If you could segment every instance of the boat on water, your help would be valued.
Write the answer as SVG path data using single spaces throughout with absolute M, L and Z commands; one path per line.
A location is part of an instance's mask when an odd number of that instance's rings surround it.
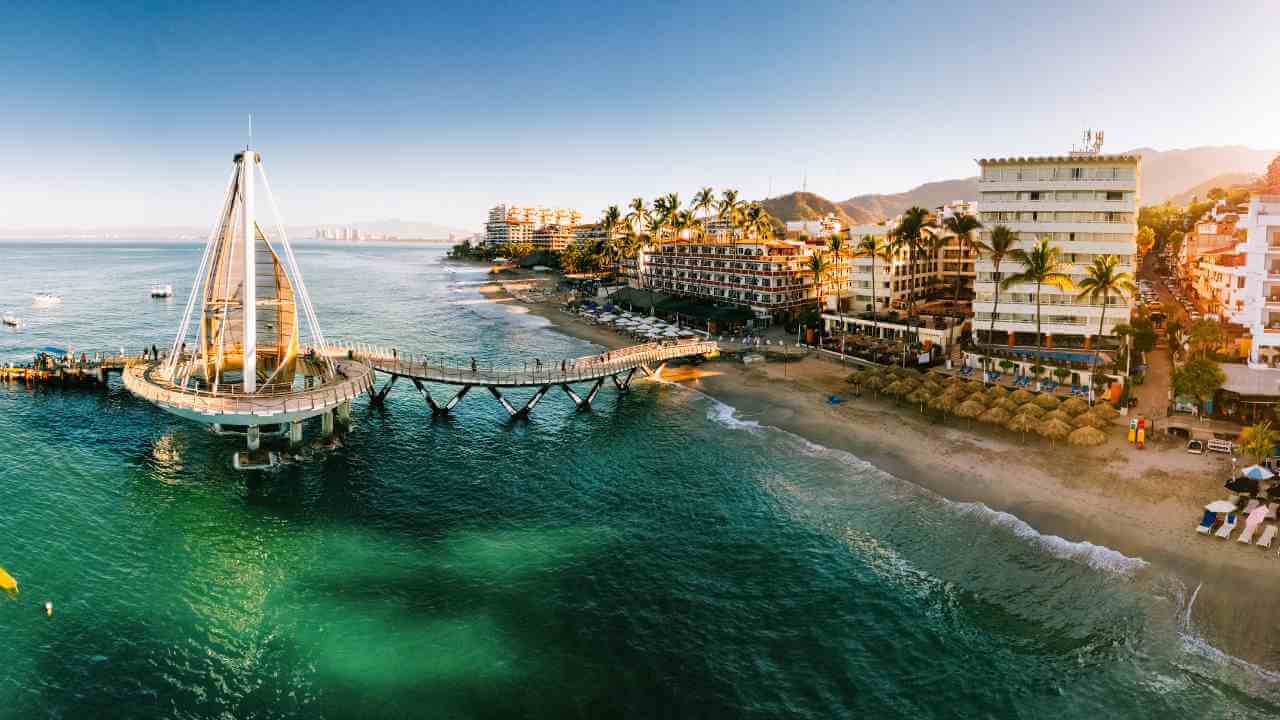
M 6 313 L 0 316 L 0 321 L 6 326 L 15 328 L 20 326 L 21 322 L 16 316 L 10 313 Z
M 33 305 L 38 306 L 48 306 L 60 304 L 62 303 L 62 297 L 52 293 L 37 293 L 33 298 Z
M 163 285 L 157 285 L 159 284 L 151 286 L 150 295 L 153 298 L 169 298 L 173 296 L 173 290 L 172 285 L 167 284 Z

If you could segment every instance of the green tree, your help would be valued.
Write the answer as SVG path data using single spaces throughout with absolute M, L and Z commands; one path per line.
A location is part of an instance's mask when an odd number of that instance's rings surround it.
M 1243 429 L 1241 448 L 1247 456 L 1251 457 L 1258 465 L 1273 455 L 1277 443 L 1280 439 L 1280 434 L 1272 426 L 1271 421 L 1263 421 L 1247 427 Z
M 773 219 L 760 202 L 753 202 L 746 209 L 743 216 L 743 230 L 749 236 L 761 240 L 768 240 L 773 238 Z
M 1154 247 L 1156 240 L 1154 230 L 1149 226 L 1140 228 L 1137 234 L 1136 241 L 1136 247 L 1138 255 L 1142 256 L 1146 254 Z
M 871 260 L 871 287 L 873 328 L 877 337 L 879 336 L 878 329 L 878 316 L 879 308 L 877 298 L 876 265 L 877 259 L 889 264 L 892 258 L 892 248 L 887 244 L 882 236 L 870 234 L 863 236 L 853 253 L 854 257 L 865 257 Z
M 719 220 L 728 224 L 731 241 L 736 242 L 739 230 L 744 220 L 744 203 L 738 199 L 739 191 L 731 189 L 722 190 L 720 201 L 717 205 L 717 216 Z
M 1068 266 L 1061 260 L 1059 249 L 1043 238 L 1029 250 L 1016 249 L 1011 252 L 1011 258 L 1023 267 L 1022 271 L 1003 280 L 1001 284 L 1004 289 L 1017 284 L 1034 284 L 1036 301 L 1037 362 L 1041 362 L 1042 354 L 1043 336 L 1042 331 L 1041 290 L 1044 285 L 1049 285 L 1064 291 L 1069 291 L 1073 287 L 1070 278 L 1067 274 Z
M 1018 240 L 1017 233 L 1001 223 L 995 226 L 991 232 L 989 241 L 976 240 L 974 245 L 980 255 L 985 255 L 993 266 L 993 278 L 995 282 L 995 292 L 992 312 L 989 325 L 988 344 L 993 344 L 994 326 L 998 310 L 1001 286 L 1001 279 L 1000 267 L 1002 263 L 1012 252 Z
M 1188 333 L 1193 357 L 1202 358 L 1210 357 L 1227 343 L 1229 336 L 1225 325 L 1218 321 L 1203 319 L 1192 323 Z
M 917 256 L 923 252 L 926 235 L 936 229 L 936 224 L 927 210 L 918 206 L 913 206 L 904 212 L 897 227 L 893 231 L 895 246 L 906 250 L 908 257 L 908 319 L 914 316 L 916 286 L 915 277 Z M 915 328 L 916 335 L 918 340 L 918 328 Z
M 1172 232 L 1168 237 L 1163 247 L 1175 253 L 1179 251 L 1182 244 L 1185 238 L 1185 233 L 1180 230 Z
M 819 250 L 815 250 L 809 257 L 809 271 L 813 275 L 816 297 L 818 302 L 819 312 L 821 312 L 823 307 L 823 289 L 829 274 L 832 269 L 832 265 L 828 260 L 825 253 Z
M 1175 396 L 1190 396 L 1196 398 L 1202 409 L 1205 401 L 1213 396 L 1226 380 L 1225 375 L 1215 362 L 1204 358 L 1194 358 L 1171 373 L 1171 387 Z
M 958 256 L 962 265 L 967 253 L 967 246 L 971 243 L 973 233 L 981 228 L 982 224 L 974 215 L 967 213 L 956 213 L 944 220 L 943 227 L 957 238 Z M 954 305 L 958 307 L 962 280 L 961 275 L 957 272 L 955 279 L 954 295 L 953 299 Z
M 1226 190 L 1221 187 L 1214 187 L 1209 190 L 1207 195 L 1208 199 L 1214 201 L 1225 198 L 1227 194 Z
M 1085 276 L 1079 285 L 1078 298 L 1101 307 L 1097 339 L 1090 365 L 1091 376 L 1095 370 L 1102 340 L 1107 307 L 1113 299 L 1124 299 L 1133 295 L 1136 290 L 1131 273 L 1119 271 L 1119 259 L 1114 255 L 1109 254 L 1095 258 L 1093 262 L 1085 271 Z
M 702 234 L 703 238 L 707 235 L 708 225 L 712 212 L 716 205 L 715 193 L 711 187 L 704 187 L 695 194 L 691 204 L 691 210 L 695 213 L 702 212 Z

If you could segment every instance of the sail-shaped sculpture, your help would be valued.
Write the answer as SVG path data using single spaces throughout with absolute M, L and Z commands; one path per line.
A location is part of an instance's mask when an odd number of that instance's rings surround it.
M 221 428 L 244 427 L 251 451 L 258 448 L 260 425 L 287 426 L 291 442 L 301 441 L 301 421 L 311 417 L 325 418 L 321 426 L 331 431 L 335 412 L 344 414 L 352 399 L 371 386 L 373 372 L 365 365 L 332 352 L 322 333 L 283 226 L 277 223 L 274 241 L 257 222 L 255 211 L 255 183 L 259 175 L 268 199 L 274 204 L 258 152 L 249 149 L 237 154 L 221 211 L 206 244 L 178 332 L 166 357 L 128 368 L 124 376 L 127 389 L 176 414 Z M 305 324 L 310 344 L 301 342 Z

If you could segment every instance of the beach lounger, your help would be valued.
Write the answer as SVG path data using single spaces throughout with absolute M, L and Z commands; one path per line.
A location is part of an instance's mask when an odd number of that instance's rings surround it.
M 1242 512 L 1247 515 L 1257 508 L 1262 503 L 1256 498 L 1250 498 L 1246 506 Z
M 1246 544 L 1247 545 L 1251 543 L 1255 531 L 1259 524 L 1246 524 L 1237 541 L 1242 544 Z
M 1235 515 L 1228 515 L 1224 523 L 1215 534 L 1215 536 L 1221 539 L 1228 539 L 1231 534 L 1235 529 L 1237 523 Z
M 1278 516 L 1278 511 L 1280 511 L 1280 502 L 1272 502 L 1267 505 L 1268 510 L 1265 519 L 1270 520 L 1276 520 Z
M 1273 524 L 1267 524 L 1264 528 L 1263 532 L 1256 544 L 1265 549 L 1269 549 L 1277 531 L 1277 525 Z
M 1212 527 L 1217 517 L 1217 513 L 1206 510 L 1198 527 L 1197 528 L 1197 533 L 1207 535 Z

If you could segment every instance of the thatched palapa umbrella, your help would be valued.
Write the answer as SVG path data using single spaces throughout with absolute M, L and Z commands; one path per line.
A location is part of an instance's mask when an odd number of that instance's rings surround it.
M 981 392 L 976 392 L 967 396 L 967 400 L 986 406 L 989 404 L 986 395 Z
M 1059 420 L 1050 420 L 1039 423 L 1035 430 L 1042 436 L 1048 438 L 1052 441 L 1058 441 L 1066 438 L 1071 434 L 1072 430 L 1071 426 Z
M 1068 414 L 1059 409 L 1050 411 L 1043 416 L 1042 420 L 1046 422 L 1055 420 L 1071 426 L 1072 417 Z
M 1068 435 L 1068 440 L 1072 445 L 1085 446 L 1096 446 L 1105 443 L 1106 439 L 1106 435 L 1101 431 L 1092 427 L 1081 427 Z
M 862 380 L 864 387 L 873 391 L 877 391 L 884 387 L 886 384 L 881 376 L 877 374 L 870 374 Z
M 1009 391 L 1000 386 L 997 385 L 992 387 L 986 391 L 986 395 L 989 401 L 993 403 L 1005 398 L 1009 395 Z
M 1024 389 L 1018 389 L 1011 394 L 1009 397 L 1020 405 L 1032 401 L 1036 395 Z
M 954 412 L 957 416 L 971 419 L 978 417 L 985 412 L 987 408 L 983 404 L 969 400 L 957 406 Z
M 1014 415 L 1007 421 L 1006 427 L 1012 431 L 1023 433 L 1036 431 L 1039 424 L 1038 419 L 1024 413 L 1019 413 Z
M 1095 405 L 1091 411 L 1094 414 L 1107 421 L 1111 421 L 1120 416 L 1119 412 L 1112 406 L 1108 403 L 1104 402 Z
M 1061 405 L 1059 409 L 1069 414 L 1073 417 L 1090 410 L 1087 402 L 1078 397 L 1071 397 L 1064 401 Z
M 1018 410 L 1019 414 L 1025 414 L 1038 419 L 1042 418 L 1047 413 L 1044 409 L 1032 402 L 1029 402 L 1022 405 Z
M 1056 397 L 1048 394 L 1040 394 L 1032 401 L 1047 411 L 1057 409 L 1060 403 Z
M 948 392 L 943 394 L 933 395 L 928 401 L 928 406 L 932 409 L 947 412 L 951 412 L 957 405 L 957 398 Z
M 1009 396 L 998 401 L 994 406 L 1005 410 L 1012 415 L 1012 414 L 1016 414 L 1020 407 L 1018 403 L 1012 400 Z
M 932 395 L 924 390 L 917 389 L 906 396 L 906 399 L 913 404 L 917 405 L 922 413 Z
M 900 397 L 910 392 L 910 390 L 900 379 L 889 384 L 882 389 L 882 393 L 895 397 Z
M 966 388 L 971 392 L 984 392 L 988 388 L 983 383 L 979 381 L 974 380 L 967 383 Z
M 1009 421 L 1011 416 L 1007 411 L 999 407 L 994 407 L 985 411 L 978 419 L 982 422 L 998 425 L 1002 425 Z
M 1073 418 L 1072 423 L 1076 428 L 1089 427 L 1093 427 L 1100 430 L 1105 428 L 1110 424 L 1105 420 L 1092 413 L 1086 412 L 1080 414 Z

